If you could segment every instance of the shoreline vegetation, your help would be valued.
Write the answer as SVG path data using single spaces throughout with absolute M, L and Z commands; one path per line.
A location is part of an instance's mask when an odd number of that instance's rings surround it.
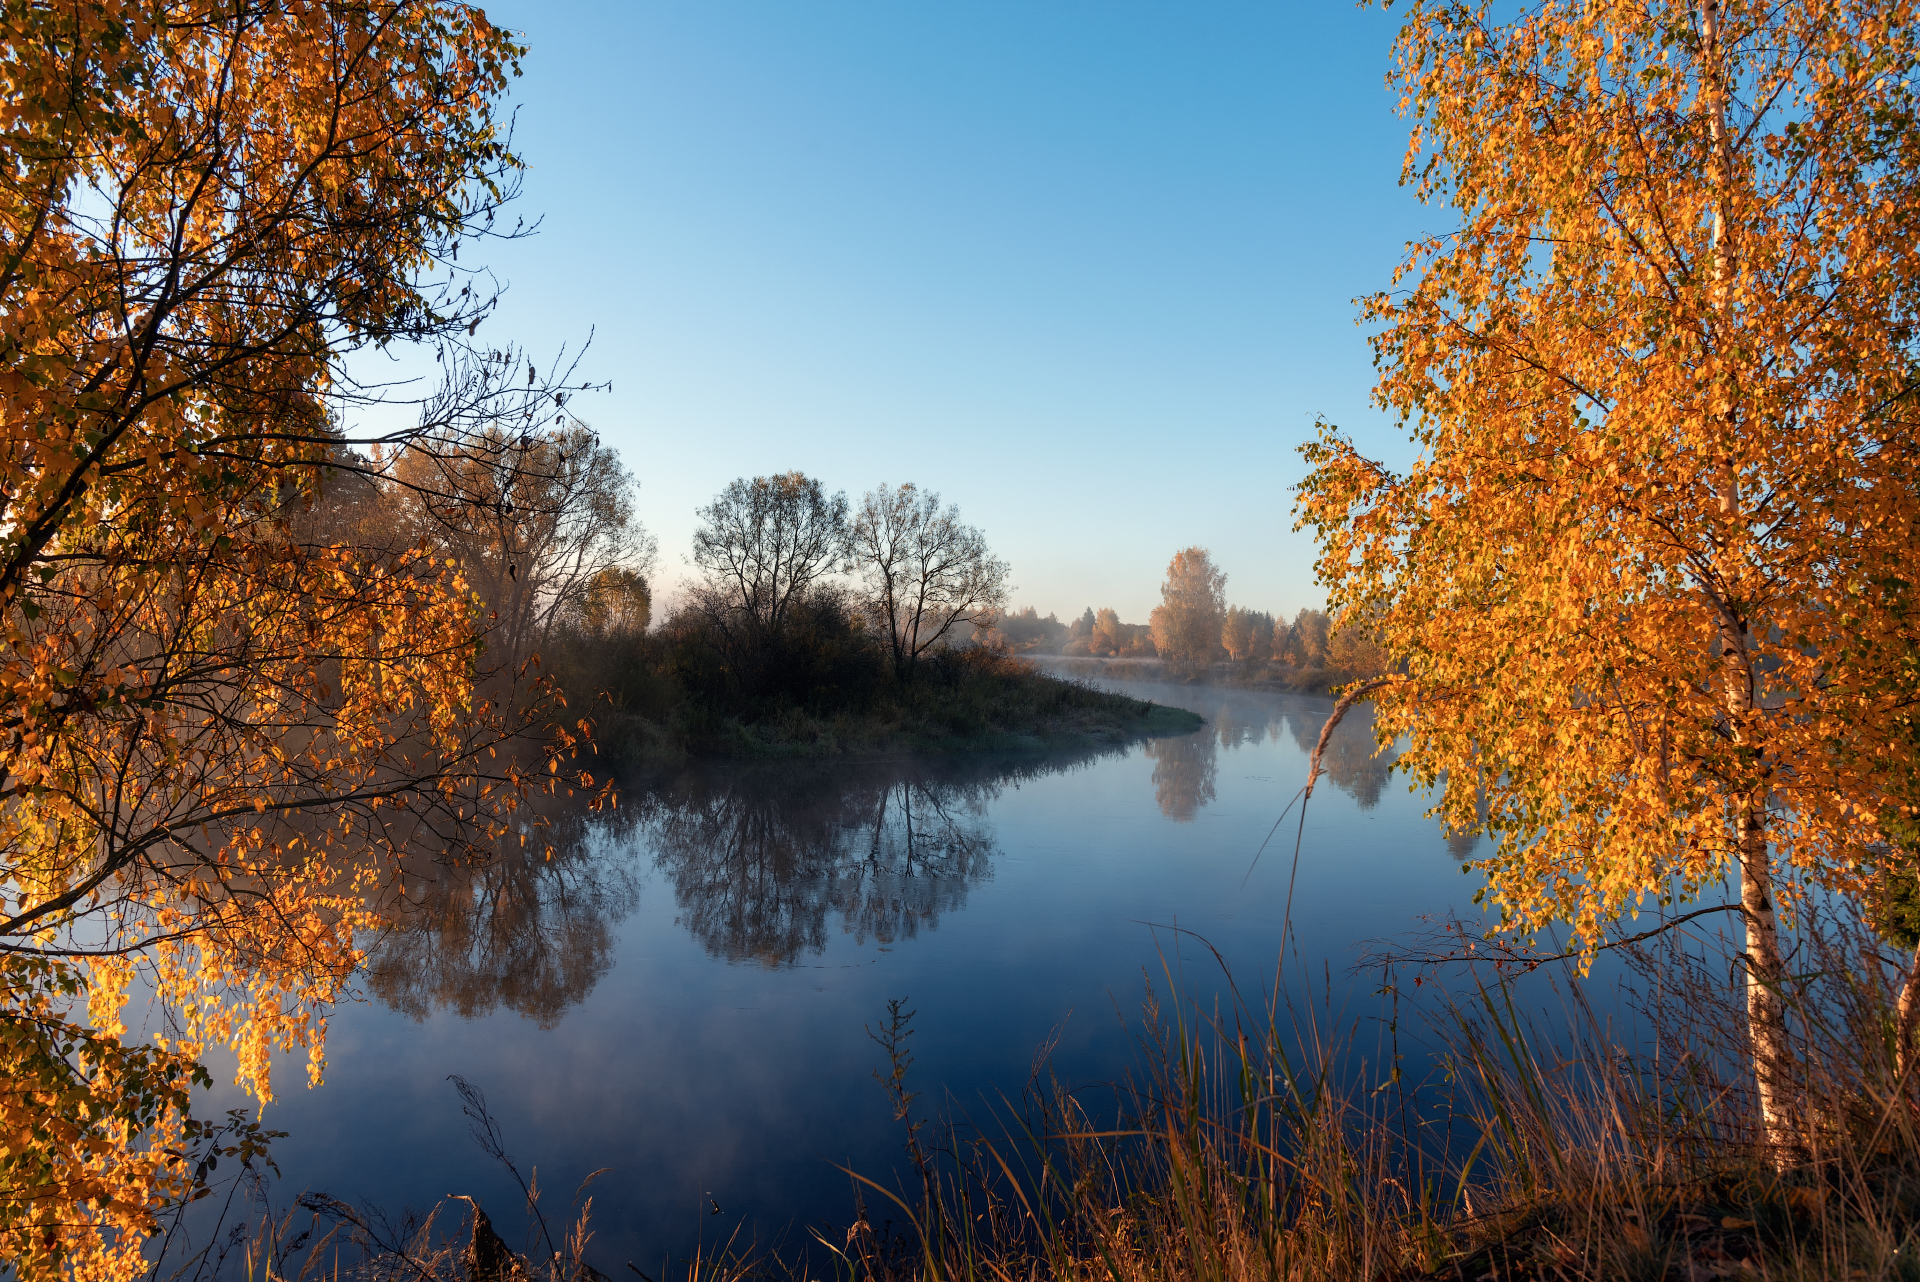
M 1361 610 L 1338 622 L 1324 611 L 1309 608 L 1298 611 L 1290 623 L 1283 615 L 1228 604 L 1226 578 L 1206 548 L 1193 546 L 1174 553 L 1160 589 L 1162 602 L 1142 625 L 1122 622 L 1114 608 L 1088 609 L 1068 624 L 1031 606 L 997 615 L 985 628 L 989 643 L 1035 662 L 1045 670 L 1080 679 L 1130 679 L 1257 690 L 1334 694 L 1340 687 L 1383 675 L 1391 666 L 1371 616 Z
M 551 672 L 567 699 L 567 716 L 590 718 L 600 758 L 627 765 L 670 764 L 694 758 L 862 758 L 905 754 L 1022 753 L 1066 751 L 1197 732 L 1205 721 L 1191 712 L 1097 689 L 988 647 L 970 646 L 940 651 L 923 659 L 911 681 L 895 680 L 851 628 L 821 649 L 788 649 L 787 662 L 803 670 L 798 680 L 769 680 L 756 689 L 742 690 L 709 666 L 698 629 L 671 628 L 610 646 L 605 637 L 570 638 L 555 648 Z
M 737 479 L 699 510 L 691 560 L 697 572 L 666 619 L 653 627 L 651 590 L 642 569 L 614 567 L 582 582 L 572 600 L 553 612 L 538 653 L 564 704 L 549 724 L 566 736 L 589 724 L 598 757 L 624 764 L 670 763 L 694 757 L 799 758 L 1074 749 L 1198 731 L 1201 717 L 1043 673 L 1014 655 L 993 628 L 1004 610 L 1008 565 L 993 555 L 981 531 L 961 521 L 958 509 L 914 484 L 878 485 L 855 505 L 799 471 Z
M 1260 691 L 1333 695 L 1340 687 L 1375 674 L 1322 666 L 1306 667 L 1288 663 L 1217 661 L 1193 666 L 1147 657 L 1070 657 L 1035 654 L 1027 657 L 1042 671 L 1077 680 L 1101 679 L 1142 681 Z
M 1337 628 L 1324 612 L 1302 609 L 1292 622 L 1225 604 L 1225 579 L 1204 547 L 1185 548 L 1172 557 L 1150 625 L 1122 624 L 1113 609 L 1089 610 L 1070 626 L 1033 609 L 1005 610 L 1007 567 L 939 496 L 910 484 L 871 490 L 856 508 L 801 472 L 738 479 L 701 510 L 693 560 L 700 573 L 665 619 L 653 625 L 651 588 L 642 570 L 615 568 L 579 580 L 572 599 L 550 613 L 539 653 L 565 708 L 552 724 L 570 734 L 587 721 L 600 758 L 622 764 L 665 764 L 697 757 L 788 758 L 1066 749 L 1196 732 L 1204 722 L 1194 714 L 1093 687 L 1091 680 L 1117 678 L 1323 694 L 1385 671 L 1384 656 L 1363 624 Z

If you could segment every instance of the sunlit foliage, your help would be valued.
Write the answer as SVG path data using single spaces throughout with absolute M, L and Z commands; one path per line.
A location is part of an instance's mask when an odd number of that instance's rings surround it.
M 99 3 L 6 6 L 0 17 L 0 595 L 0 892 L 0 1252 L 20 1276 L 127 1277 L 157 1206 L 191 1190 L 174 1157 L 196 1058 L 215 1043 L 232 1048 L 243 1083 L 266 1098 L 273 1053 L 304 1046 L 318 1075 L 327 1008 L 359 957 L 354 929 L 386 867 L 388 816 L 431 808 L 484 829 L 529 783 L 493 751 L 513 729 L 476 690 L 483 655 L 473 597 L 447 556 L 388 537 L 362 539 L 378 485 L 342 474 L 379 470 L 347 437 L 346 416 L 376 396 L 347 378 L 342 360 L 355 349 L 426 340 L 469 375 L 407 415 L 430 432 L 510 411 L 525 423 L 548 388 L 509 391 L 500 362 L 457 354 L 491 304 L 453 264 L 461 241 L 489 227 L 518 170 L 493 113 L 521 51 L 476 9 L 449 3 Z M 123 1000 L 136 981 L 162 1008 L 151 1047 L 123 1046 Z
M 1187 663 L 1209 663 L 1219 651 L 1226 612 L 1224 597 L 1225 574 L 1214 566 L 1206 549 L 1195 546 L 1177 552 L 1170 563 L 1162 589 L 1163 604 L 1155 608 L 1150 617 L 1155 649 L 1161 657 Z
M 1912 72 L 1920 45 L 1920 10 L 1906 0 L 1769 4 L 1714 0 L 1499 7 L 1417 0 L 1407 11 L 1392 79 L 1415 126 L 1405 177 L 1458 226 L 1414 243 L 1394 289 L 1366 301 L 1381 373 L 1377 400 L 1404 421 L 1420 449 L 1411 471 L 1394 474 L 1330 429 L 1311 447 L 1300 509 L 1322 542 L 1319 572 L 1338 610 L 1377 612 L 1383 646 L 1407 674 L 1380 692 L 1380 736 L 1409 736 L 1403 763 L 1424 783 L 1446 782 L 1439 808 L 1455 828 L 1477 829 L 1476 794 L 1483 787 L 1498 850 L 1480 865 L 1508 923 L 1524 930 L 1564 917 L 1587 943 L 1650 897 L 1692 897 L 1733 873 L 1747 930 L 1747 993 L 1766 1117 L 1778 1140 L 1791 1118 L 1775 914 L 1814 886 L 1861 891 L 1865 857 L 1910 803 L 1914 738 L 1906 731 L 1920 682 L 1911 612 L 1920 494 L 1914 438 L 1920 134 Z

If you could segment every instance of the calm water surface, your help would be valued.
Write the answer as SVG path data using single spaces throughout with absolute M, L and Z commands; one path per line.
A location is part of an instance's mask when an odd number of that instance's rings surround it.
M 509 1229 L 519 1195 L 470 1139 L 449 1074 L 481 1087 L 521 1168 L 536 1167 L 549 1204 L 562 1204 L 589 1171 L 612 1168 L 594 1183 L 595 1258 L 602 1269 L 653 1265 L 732 1232 L 799 1241 L 803 1224 L 846 1224 L 853 1199 L 836 1163 L 885 1177 L 899 1150 L 899 1131 L 872 1073 L 883 1057 L 865 1033 L 898 997 L 916 1011 L 911 1086 L 976 1115 L 1027 1080 L 1039 1045 L 1056 1040 L 1054 1066 L 1069 1081 L 1109 1081 L 1125 1073 L 1146 975 L 1180 965 L 1190 992 L 1218 984 L 1212 961 L 1167 926 L 1204 935 L 1256 989 L 1274 965 L 1291 861 L 1293 818 L 1249 875 L 1255 852 L 1304 778 L 1306 755 L 1332 705 L 1326 698 L 1116 682 L 1115 688 L 1201 713 L 1206 729 L 1105 754 L 920 764 L 707 766 L 625 781 L 614 817 L 562 817 L 560 859 L 438 878 L 376 957 L 358 1002 L 333 1017 L 326 1084 L 308 1091 L 296 1064 L 285 1065 L 267 1123 L 291 1134 L 275 1148 L 286 1184 L 397 1208 L 470 1193 Z M 1420 915 L 1473 910 L 1462 857 L 1373 749 L 1364 709 L 1343 726 L 1307 820 L 1294 906 L 1298 955 L 1339 980 L 1365 941 L 1409 930 Z

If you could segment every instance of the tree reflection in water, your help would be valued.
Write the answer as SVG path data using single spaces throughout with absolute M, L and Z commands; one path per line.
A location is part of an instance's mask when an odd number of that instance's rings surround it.
M 1143 752 L 1153 764 L 1152 780 L 1158 805 L 1164 815 L 1178 821 L 1192 821 L 1200 810 L 1216 798 L 1217 742 L 1214 734 L 1204 728 L 1190 735 L 1146 741 Z
M 897 763 L 870 767 L 779 766 L 694 769 L 668 782 L 650 798 L 648 823 L 656 865 L 672 882 L 684 924 L 714 957 L 778 967 L 823 950 L 833 929 L 885 945 L 937 926 L 940 916 L 962 906 L 972 885 L 990 877 L 996 848 L 986 810 L 1014 769 Z
M 1188 689 L 1180 703 L 1205 717 L 1209 725 L 1193 735 L 1149 741 L 1144 746 L 1145 755 L 1154 763 L 1152 779 L 1159 808 L 1170 819 L 1189 822 L 1216 797 L 1219 751 L 1290 735 L 1303 754 L 1311 754 L 1331 707 L 1330 701 L 1299 696 L 1272 696 L 1221 689 Z M 1350 713 L 1335 730 L 1323 762 L 1326 779 L 1354 798 L 1362 810 L 1372 810 L 1379 802 L 1394 759 L 1392 752 L 1375 755 L 1370 708 L 1363 706 Z
M 716 765 L 622 786 L 618 807 L 594 814 L 577 799 L 541 799 L 529 810 L 526 846 L 514 835 L 475 851 L 470 833 L 440 834 L 423 824 L 409 839 L 403 877 L 381 892 L 384 929 L 372 943 L 363 978 L 372 996 L 418 1020 L 443 1009 L 474 1018 L 505 1008 L 552 1027 L 612 966 L 617 926 L 638 905 L 637 853 L 646 846 L 672 885 L 684 924 L 713 956 L 781 967 L 824 948 L 833 929 L 884 945 L 913 937 L 963 905 L 971 886 L 990 877 L 997 846 L 985 812 L 1007 782 L 1070 769 L 1117 748 L 1034 759 L 857 766 L 784 763 L 755 767 Z
M 593 814 L 577 799 L 540 799 L 527 817 L 547 827 L 470 854 L 453 854 L 465 844 L 423 830 L 404 866 L 406 875 L 381 900 L 387 927 L 374 942 L 364 977 L 372 996 L 419 1020 L 441 1009 L 476 1018 L 505 1007 L 549 1027 L 586 996 L 612 965 L 616 928 L 638 903 L 637 852 L 645 845 L 672 886 L 683 924 L 712 956 L 778 968 L 823 951 L 834 932 L 883 945 L 912 938 L 963 906 L 973 886 L 991 877 L 997 848 L 987 809 L 1010 781 L 1067 770 L 1126 747 L 1036 758 L 869 764 L 777 763 L 699 767 L 622 787 L 618 808 Z M 1311 751 L 1330 705 L 1324 699 L 1187 690 L 1182 701 L 1210 723 L 1195 734 L 1146 741 L 1157 805 L 1172 820 L 1191 820 L 1216 797 L 1220 750 L 1291 735 L 1303 753 Z M 1328 779 L 1368 810 L 1379 802 L 1392 757 L 1374 754 L 1368 710 L 1358 709 L 1335 732 L 1326 761 Z
M 419 1021 L 442 1008 L 471 1019 L 504 1007 L 549 1028 L 586 995 L 612 966 L 616 926 L 638 903 L 638 883 L 628 842 L 635 820 L 625 807 L 594 813 L 579 798 L 537 797 L 523 810 L 518 831 L 473 853 L 424 829 L 408 842 L 403 879 L 383 896 L 382 913 L 389 925 L 374 943 L 363 974 L 369 991 L 387 1005 Z
M 1372 707 L 1363 704 L 1354 708 L 1335 730 L 1322 761 L 1326 778 L 1353 798 L 1362 811 L 1377 807 L 1397 753 L 1379 752 L 1374 740 Z M 1289 716 L 1295 742 L 1303 753 L 1311 754 L 1331 708 L 1329 704 L 1324 710 L 1317 707 Z

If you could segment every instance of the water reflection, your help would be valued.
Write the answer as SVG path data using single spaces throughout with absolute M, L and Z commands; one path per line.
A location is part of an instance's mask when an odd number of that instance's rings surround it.
M 446 1073 L 482 1083 L 515 1143 L 547 1173 L 616 1168 L 594 1186 L 601 1249 L 612 1264 L 691 1254 L 699 1227 L 744 1225 L 743 1235 L 845 1216 L 850 1199 L 825 1157 L 884 1178 L 900 1149 L 891 1111 L 869 1079 L 879 1053 L 858 1031 L 883 1019 L 887 1000 L 910 993 L 925 1030 L 916 1089 L 965 1101 L 1019 1097 L 1036 1045 L 1063 1029 L 1058 1065 L 1065 1081 L 1116 1081 L 1135 1063 L 1131 1027 L 1103 1012 L 1131 1013 L 1143 965 L 1158 976 L 1170 940 L 1141 923 L 1177 921 L 1201 930 L 1244 975 L 1271 974 L 1279 917 L 1292 902 L 1302 963 L 1347 973 L 1354 941 L 1405 931 L 1418 915 L 1465 905 L 1469 885 L 1420 801 L 1386 785 L 1363 708 L 1337 731 L 1294 878 L 1291 817 L 1251 877 L 1256 852 L 1305 776 L 1305 760 L 1333 703 L 1325 697 L 1134 683 L 1125 692 L 1194 709 L 1207 724 L 1192 736 L 1129 747 L 1106 758 L 896 765 L 721 764 L 623 780 L 613 814 L 555 813 L 556 860 L 521 859 L 516 843 L 476 863 L 417 861 L 368 983 L 410 1016 L 438 1010 L 428 1032 L 382 1008 L 336 1011 L 337 1061 L 325 1092 L 291 1092 L 277 1126 L 293 1132 L 279 1157 L 290 1181 L 397 1204 L 443 1189 L 484 1194 Z M 1195 950 L 1192 996 L 1203 998 L 1215 969 Z M 518 1205 L 509 1179 L 491 1200 Z
M 1176 821 L 1189 821 L 1216 799 L 1219 753 L 1289 738 L 1302 753 L 1312 753 L 1333 701 L 1319 696 L 1246 691 L 1215 687 L 1128 683 L 1125 690 L 1196 712 L 1207 720 L 1207 726 L 1192 736 L 1148 742 L 1143 752 L 1154 764 L 1152 783 L 1161 813 Z M 1370 707 L 1356 707 L 1335 730 L 1323 761 L 1326 779 L 1353 798 L 1362 810 L 1372 810 L 1380 803 L 1396 754 L 1376 753 Z
M 409 845 L 400 882 L 383 896 L 380 910 L 388 925 L 373 945 L 363 975 L 369 992 L 387 1005 L 420 1021 L 442 1009 L 473 1019 L 506 1008 L 549 1028 L 586 996 L 613 965 L 617 925 L 637 904 L 638 882 L 627 842 L 635 823 L 630 811 L 589 812 L 578 798 L 534 797 L 513 834 L 475 850 L 462 843 L 436 843 L 424 829 Z
M 424 825 L 409 842 L 402 875 L 380 898 L 384 928 L 373 942 L 362 976 L 371 996 L 418 1020 L 444 1009 L 472 1019 L 508 1009 L 549 1028 L 585 997 L 613 965 L 619 924 L 638 904 L 643 851 L 670 885 L 681 924 L 716 958 L 780 968 L 822 951 L 835 933 L 884 946 L 912 939 L 964 905 L 971 887 L 990 878 L 998 848 L 986 811 L 1009 783 L 1077 768 L 1122 748 L 1036 758 L 854 765 L 786 762 L 749 766 L 720 763 L 625 781 L 617 808 L 594 814 L 576 800 L 540 799 L 525 814 L 528 836 L 475 847 L 470 832 L 442 842 Z
M 1157 804 L 1164 815 L 1178 821 L 1192 821 L 1199 810 L 1215 800 L 1217 773 L 1217 741 L 1214 735 L 1203 730 L 1187 736 L 1150 741 L 1144 745 L 1145 755 L 1154 763 L 1152 778 Z
M 1372 737 L 1371 720 L 1369 715 L 1355 728 L 1343 722 L 1330 741 L 1323 762 L 1327 779 L 1353 798 L 1362 811 L 1373 810 L 1379 803 L 1394 760 L 1394 753 L 1378 753 Z M 1304 751 L 1310 752 L 1317 741 L 1320 725 L 1311 726 L 1310 731 L 1296 720 L 1294 724 L 1294 738 Z
M 1084 759 L 1033 762 L 905 763 L 831 767 L 792 764 L 691 770 L 658 785 L 648 796 L 649 833 L 657 867 L 671 881 L 681 921 L 715 958 L 779 967 L 823 951 L 834 931 L 885 946 L 936 928 L 942 915 L 962 908 L 972 887 L 991 877 L 997 845 L 986 811 L 1009 781 L 1071 767 Z
M 991 878 L 999 850 L 988 812 L 1008 784 L 1081 766 L 1125 748 L 1035 758 L 875 763 L 710 764 L 626 781 L 618 808 L 597 814 L 565 799 L 548 799 L 528 817 L 546 827 L 523 847 L 514 835 L 476 856 L 417 841 L 402 878 L 382 902 L 387 924 L 363 972 L 371 995 L 417 1020 L 444 1009 L 472 1019 L 505 1009 L 551 1027 L 588 994 L 613 965 L 619 924 L 637 905 L 644 853 L 672 891 L 678 921 L 714 958 L 778 969 L 822 952 L 836 935 L 885 946 L 915 938 L 964 906 L 973 887 Z M 1217 800 L 1220 753 L 1290 740 L 1303 753 L 1311 751 L 1331 705 L 1325 698 L 1166 685 L 1146 692 L 1160 702 L 1185 706 L 1208 720 L 1197 733 L 1145 742 L 1156 805 L 1172 821 L 1191 821 Z M 1370 710 L 1362 708 L 1335 730 L 1325 761 L 1328 780 L 1367 810 L 1379 805 L 1392 758 L 1374 753 Z

